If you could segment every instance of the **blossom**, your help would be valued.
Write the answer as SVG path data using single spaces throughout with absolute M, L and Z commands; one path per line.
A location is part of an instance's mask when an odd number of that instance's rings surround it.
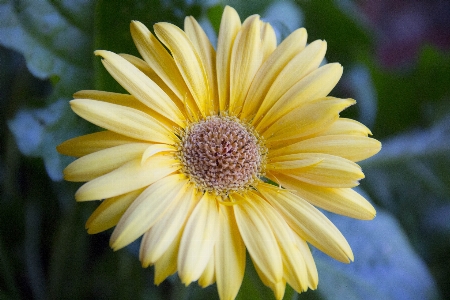
M 184 30 L 168 23 L 154 24 L 154 36 L 141 22 L 131 22 L 131 34 L 142 58 L 100 50 L 96 51 L 106 69 L 129 94 L 90 90 L 77 92 L 70 104 L 76 114 L 106 130 L 68 140 L 57 147 L 61 154 L 79 157 L 64 170 L 65 180 L 85 182 L 74 195 L 77 201 L 103 200 L 88 220 L 86 226 L 89 233 L 97 233 L 115 227 L 109 243 L 114 250 L 121 249 L 142 236 L 139 258 L 144 267 L 154 265 L 156 285 L 176 271 L 184 285 L 196 281 L 203 287 L 216 283 L 220 299 L 234 299 L 243 281 L 247 251 L 262 282 L 272 289 L 277 299 L 283 298 L 286 282 L 298 292 L 316 288 L 318 281 L 317 271 L 308 243 L 339 261 L 348 262 L 353 260 L 352 250 L 342 234 L 316 207 L 354 218 L 373 219 L 375 210 L 370 203 L 352 189 L 364 176 L 356 162 L 368 158 L 380 150 L 380 142 L 368 137 L 371 131 L 359 122 L 339 117 L 339 113 L 356 101 L 327 96 L 341 77 L 343 69 L 339 63 L 322 64 L 326 50 L 326 41 L 317 40 L 306 46 L 307 34 L 304 28 L 296 30 L 278 46 L 273 28 L 255 15 L 249 17 L 242 23 L 234 8 L 226 7 L 221 22 L 216 51 L 195 19 L 190 17 L 185 18 Z

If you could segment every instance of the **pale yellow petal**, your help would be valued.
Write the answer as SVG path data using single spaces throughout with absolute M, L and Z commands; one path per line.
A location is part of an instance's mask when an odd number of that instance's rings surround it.
M 210 101 L 206 103 L 207 105 L 207 112 L 209 113 L 213 112 L 217 114 L 219 107 L 218 94 L 217 87 L 216 64 L 216 53 L 207 36 L 205 32 L 194 18 L 191 16 L 185 18 L 184 27 L 186 34 L 192 43 L 198 53 L 204 67 L 206 73 L 210 96 L 209 97 Z
M 274 282 L 270 281 L 255 262 L 256 261 L 252 260 L 253 262 L 254 267 L 259 277 L 263 283 L 265 285 L 270 288 L 273 292 L 276 300 L 282 300 L 284 296 L 286 286 L 286 282 L 284 278 L 277 282 Z
M 188 217 L 199 200 L 195 187 L 191 184 L 185 194 L 177 201 L 176 200 L 171 206 L 158 221 L 158 222 L 145 233 L 141 242 L 139 258 L 144 268 L 156 262 L 162 256 L 179 234 L 185 224 Z
M 184 112 L 185 110 L 184 103 L 180 99 L 174 92 L 157 74 L 150 66 L 147 62 L 135 56 L 127 54 L 118 54 L 124 58 L 131 63 L 146 75 L 162 89 L 172 100 L 176 104 L 180 111 Z
M 379 152 L 381 148 L 381 143 L 374 139 L 362 136 L 346 135 L 328 135 L 324 136 L 320 136 L 308 139 L 277 149 L 271 150 L 268 157 L 275 157 L 285 155 L 300 153 L 321 153 L 328 154 L 345 158 L 355 162 L 363 160 L 372 156 Z
M 231 54 L 235 39 L 241 27 L 241 22 L 239 16 L 235 10 L 229 6 L 226 6 L 222 16 L 218 38 L 216 62 L 218 90 L 220 111 L 223 112 L 227 110 L 229 106 L 230 86 L 230 68 Z
M 88 219 L 86 223 L 86 228 L 89 234 L 95 234 L 106 230 L 113 227 L 118 223 L 120 219 L 127 209 L 131 204 L 139 195 L 145 188 L 142 188 L 137 190 L 118 196 L 106 199 L 101 202 L 101 203 Z
M 111 172 L 124 164 L 130 161 L 141 157 L 144 152 L 150 145 L 146 143 L 130 143 L 122 145 L 109 148 L 81 157 L 67 166 L 63 171 L 65 180 L 79 182 L 88 181 Z
M 94 100 L 82 99 L 70 100 L 71 109 L 81 117 L 92 123 L 109 130 L 134 138 L 146 141 L 173 144 L 176 138 L 173 132 L 170 131 L 154 118 L 147 114 L 135 109 L 127 107 Z
M 277 41 L 275 32 L 271 25 L 269 23 L 263 22 L 261 20 L 261 25 L 262 55 L 262 62 L 264 62 L 273 52 L 276 49 L 277 45 Z
M 198 281 L 198 284 L 203 288 L 207 287 L 215 282 L 215 255 L 214 250 L 210 257 L 205 269 L 200 277 Z
M 287 252 L 283 254 L 284 266 L 285 271 L 284 276 L 287 283 L 295 290 L 299 293 L 308 289 L 309 284 L 308 274 L 302 254 L 297 247 L 293 246 Z M 290 240 L 289 243 L 293 243 Z
M 239 114 L 242 109 L 246 95 L 255 75 L 262 63 L 261 24 L 258 15 L 253 15 L 245 20 L 240 31 L 235 39 L 232 51 L 230 65 L 230 88 L 229 111 L 235 115 Z
M 178 236 L 174 240 L 168 248 L 159 259 L 155 263 L 155 272 L 154 282 L 157 286 L 164 281 L 167 277 L 173 274 L 177 271 L 177 259 L 181 236 L 181 231 Z
M 240 203 L 233 206 L 237 224 L 243 240 L 250 255 L 253 261 L 270 282 L 275 283 L 282 281 L 283 275 L 283 267 L 280 249 L 273 231 L 270 227 L 269 223 L 265 214 L 265 207 L 262 207 L 258 198 L 247 196 L 241 196 L 237 194 L 232 196 Z
M 355 100 L 349 99 L 323 98 L 303 105 L 291 111 L 285 115 L 266 130 L 262 131 L 263 136 L 269 145 L 273 143 L 307 136 L 325 129 L 338 119 L 340 112 L 349 106 L 354 104 Z
M 320 211 L 303 199 L 289 192 L 265 183 L 258 184 L 258 190 L 278 212 L 282 214 L 292 229 L 304 239 L 323 252 L 339 261 L 347 263 L 354 260 L 352 251 L 348 243 L 344 237 L 331 221 L 328 220 Z
M 344 118 L 340 118 L 325 130 L 318 135 L 348 135 L 363 136 L 367 137 L 368 135 L 372 135 L 371 131 L 366 126 L 359 122 L 351 119 Z
M 305 262 L 306 269 L 308 276 L 308 287 L 312 289 L 316 289 L 317 288 L 318 280 L 318 273 L 316 265 L 310 249 L 305 240 L 300 237 L 299 235 L 294 232 L 293 236 L 296 243 L 297 247 L 302 254 L 303 258 Z
M 373 219 L 376 214 L 374 207 L 363 197 L 350 188 L 325 188 L 308 184 L 288 176 L 281 174 L 277 174 L 277 178 L 283 186 L 312 204 L 318 207 L 322 208 L 331 212 L 358 219 L 369 220 Z
M 183 233 L 180 245 L 178 260 L 178 272 L 182 282 L 187 285 L 193 281 L 197 281 L 204 271 L 213 252 L 219 229 L 219 221 L 218 210 L 216 201 L 216 197 L 206 192 L 190 216 Z
M 281 251 L 284 273 L 284 277 L 289 284 L 298 292 L 305 291 L 308 286 L 308 275 L 306 271 L 306 266 L 302 254 L 298 249 L 296 245 L 296 242 L 293 237 L 294 233 L 290 234 L 291 230 L 286 222 L 278 212 L 268 203 L 257 194 L 253 192 L 250 192 L 252 201 L 256 200 L 257 204 L 264 212 L 264 214 L 276 238 Z
M 253 117 L 267 93 L 272 84 L 281 71 L 292 59 L 296 55 L 305 48 L 307 34 L 305 29 L 301 28 L 292 33 L 282 42 L 263 64 L 257 72 L 248 92 L 240 118 L 243 119 L 248 119 Z
M 364 175 L 359 165 L 351 161 L 341 157 L 326 154 L 310 153 L 300 153 L 277 157 L 276 159 L 282 160 L 287 163 L 292 161 L 295 166 L 296 161 L 309 160 L 317 159 L 321 161 L 308 167 L 293 169 L 280 169 L 276 171 L 275 176 L 280 173 L 310 184 L 324 187 L 343 188 L 353 187 L 358 185 L 360 179 L 364 178 Z
M 98 50 L 94 53 L 102 57 L 102 63 L 114 79 L 131 94 L 144 104 L 153 110 L 171 120 L 178 125 L 183 126 L 185 119 L 182 113 L 168 95 L 152 80 L 127 60 L 119 55 L 109 51 L 102 50 Z
M 154 24 L 155 34 L 170 51 L 180 72 L 201 112 L 205 116 L 209 113 L 207 110 L 207 103 L 211 102 L 208 81 L 205 69 L 203 65 L 200 57 L 192 43 L 187 36 L 186 33 L 176 26 L 172 24 L 164 22 Z
M 188 179 L 182 174 L 174 174 L 166 177 L 156 182 L 143 191 L 133 202 L 122 217 L 115 228 L 111 236 L 110 245 L 115 251 L 126 246 L 138 238 L 154 225 L 168 209 L 172 203 L 176 203 L 184 194 L 188 186 Z
M 217 240 L 215 248 L 215 264 L 216 268 L 215 273 L 217 284 L 217 288 L 221 300 L 234 300 L 241 286 L 245 271 L 246 255 L 246 251 L 245 246 L 238 229 L 234 215 L 233 208 L 225 205 L 220 205 L 219 217 L 220 227 L 220 233 Z
M 289 156 L 281 156 L 273 158 L 268 160 L 266 167 L 267 170 L 272 170 L 276 171 L 277 170 L 281 172 L 288 172 L 292 169 L 297 169 L 309 167 L 312 167 L 318 164 L 322 161 L 322 158 L 304 155 L 303 157 L 296 157 L 294 161 L 293 157 L 289 158 Z
M 74 99 L 84 99 L 97 100 L 110 103 L 129 107 L 146 112 L 149 110 L 148 107 L 131 95 L 127 94 L 116 93 L 103 91 L 93 90 L 83 90 L 77 92 L 73 95 Z
M 171 145 L 163 144 L 155 144 L 147 147 L 145 151 L 143 153 L 141 159 L 141 163 L 144 164 L 147 160 L 148 159 L 156 154 L 164 152 L 173 152 L 177 151 L 177 148 Z
M 135 44 L 139 52 L 143 58 L 152 69 L 178 97 L 183 102 L 186 100 L 192 100 L 189 90 L 175 62 L 172 57 L 164 47 L 152 33 L 148 29 L 145 25 L 137 21 L 132 21 L 130 25 L 131 33 Z
M 291 91 L 303 78 L 312 72 L 317 69 L 324 58 L 326 50 L 326 42 L 318 40 L 310 44 L 290 60 L 272 83 L 253 121 L 254 126 L 260 122 L 272 123 L 274 118 L 277 119 L 286 112 L 289 111 L 302 103 L 302 101 L 295 101 L 288 98 L 288 94 L 291 98 L 293 97 L 292 93 L 286 93 Z M 326 91 L 325 96 L 330 91 Z M 283 105 L 277 103 L 281 101 Z M 304 101 L 307 101 L 306 96 Z M 289 105 L 289 108 L 284 107 Z M 283 111 L 277 111 L 281 109 Z
M 155 156 L 148 159 L 145 165 L 141 165 L 141 158 L 128 162 L 117 169 L 109 173 L 99 177 L 86 183 L 79 188 L 75 194 L 75 199 L 78 201 L 84 201 L 97 200 L 116 196 L 147 186 L 160 179 L 178 170 L 180 166 L 177 161 L 171 157 L 163 156 Z
M 135 143 L 144 142 L 141 140 L 135 139 L 110 131 L 102 131 L 70 139 L 57 146 L 57 151 L 60 153 L 65 155 L 79 157 L 102 150 L 113 147 L 129 143 Z
M 124 106 L 138 110 L 150 115 L 170 129 L 177 125 L 171 120 L 157 113 L 134 97 L 133 95 L 109 92 L 93 90 L 84 90 L 75 93 L 74 96 L 75 99 L 82 99 L 97 100 L 117 105 Z
M 279 98 L 275 99 L 275 101 L 266 113 L 263 113 L 263 109 L 260 109 L 257 116 L 263 116 L 261 120 L 256 116 L 254 123 L 257 130 L 263 130 L 285 115 L 289 112 L 299 107 L 308 102 L 327 96 L 337 83 L 342 75 L 343 69 L 341 65 L 337 63 L 332 63 L 321 67 L 310 73 L 304 77 Z M 264 107 L 267 97 L 261 106 Z M 299 55 L 304 52 L 302 51 Z
M 149 75 L 150 74 L 155 77 L 159 78 L 147 62 L 146 62 L 142 59 L 133 55 L 124 53 L 118 53 L 118 55 L 125 59 L 132 64 L 142 72 L 145 74 L 154 81 Z

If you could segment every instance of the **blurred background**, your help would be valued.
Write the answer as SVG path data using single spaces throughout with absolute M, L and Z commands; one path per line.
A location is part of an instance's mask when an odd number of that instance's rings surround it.
M 361 163 L 366 176 L 358 190 L 377 207 L 377 217 L 372 221 L 360 221 L 328 214 L 351 244 L 356 261 L 348 265 L 340 263 L 313 249 L 319 272 L 319 289 L 298 295 L 288 287 L 284 299 L 450 299 L 450 0 L 380 0 L 376 1 L 324 0 L 271 1 L 121 0 L 0 0 L 0 299 L 217 299 L 215 285 L 202 290 L 195 283 L 185 288 L 175 274 L 158 287 L 153 285 L 153 268 L 142 269 L 137 258 L 138 243 L 115 253 L 108 246 L 110 231 L 92 236 L 85 233 L 84 224 L 98 203 L 76 203 L 73 194 L 80 185 L 62 181 L 62 170 L 72 159 L 58 155 L 54 146 L 67 139 L 96 130 L 69 110 L 68 102 L 75 91 L 86 89 L 121 91 L 119 87 L 101 67 L 100 60 L 92 54 L 96 48 L 137 55 L 129 33 L 130 20 L 139 20 L 151 28 L 156 21 L 167 21 L 182 26 L 185 15 L 197 17 L 214 42 L 224 5 L 230 4 L 239 12 L 242 19 L 257 12 L 274 26 L 280 41 L 298 27 L 306 27 L 310 41 L 321 38 L 328 42 L 327 60 L 344 65 L 344 76 L 331 94 L 338 97 L 353 97 L 358 104 L 341 114 L 362 121 L 384 145 L 379 155 Z M 238 299 L 273 299 L 273 293 L 262 284 L 249 263 Z

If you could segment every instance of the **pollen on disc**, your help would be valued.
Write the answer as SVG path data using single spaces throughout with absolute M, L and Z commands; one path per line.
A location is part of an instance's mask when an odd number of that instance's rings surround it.
M 258 138 L 247 128 L 243 124 L 232 118 L 215 116 L 191 125 L 186 131 L 182 139 L 180 146 L 179 155 L 183 165 L 183 171 L 202 189 L 220 194 L 225 194 L 231 191 L 238 191 L 246 188 L 254 181 L 260 170 L 261 158 L 260 146 L 258 142 Z

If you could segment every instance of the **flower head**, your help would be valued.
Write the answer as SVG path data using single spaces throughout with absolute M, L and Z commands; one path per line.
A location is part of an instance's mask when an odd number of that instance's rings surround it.
M 154 264 L 156 285 L 176 271 L 186 285 L 196 280 L 203 287 L 216 282 L 221 299 L 233 299 L 238 293 L 244 275 L 246 249 L 262 281 L 274 291 L 276 298 L 283 298 L 286 282 L 299 292 L 316 288 L 319 277 L 307 242 L 335 259 L 345 262 L 353 261 L 353 254 L 347 242 L 340 232 L 315 206 L 340 214 L 359 219 L 373 219 L 375 211 L 368 201 L 352 190 L 364 176 L 356 162 L 368 158 L 380 150 L 380 142 L 368 137 L 370 131 L 361 123 L 339 117 L 339 113 L 356 101 L 327 96 L 341 77 L 342 67 L 335 62 L 321 66 L 326 50 L 326 42 L 319 40 L 306 45 L 306 32 L 303 28 L 295 31 L 277 46 L 274 30 L 256 15 L 248 17 L 242 24 L 234 8 L 226 7 L 222 18 L 216 51 L 195 19 L 190 17 L 185 18 L 184 30 L 168 23 L 154 24 L 155 37 L 143 24 L 136 21 L 131 22 L 131 33 L 142 58 L 100 50 L 96 51 L 108 71 L 130 94 L 121 94 L 102 91 L 79 91 L 70 103 L 75 114 L 107 130 L 71 139 L 58 146 L 59 153 L 79 157 L 64 170 L 65 180 L 85 182 L 74 195 L 77 201 L 103 200 L 86 224 L 89 233 L 97 233 L 116 226 L 111 237 L 111 246 L 115 251 L 126 246 L 141 236 L 140 259 L 144 268 Z

